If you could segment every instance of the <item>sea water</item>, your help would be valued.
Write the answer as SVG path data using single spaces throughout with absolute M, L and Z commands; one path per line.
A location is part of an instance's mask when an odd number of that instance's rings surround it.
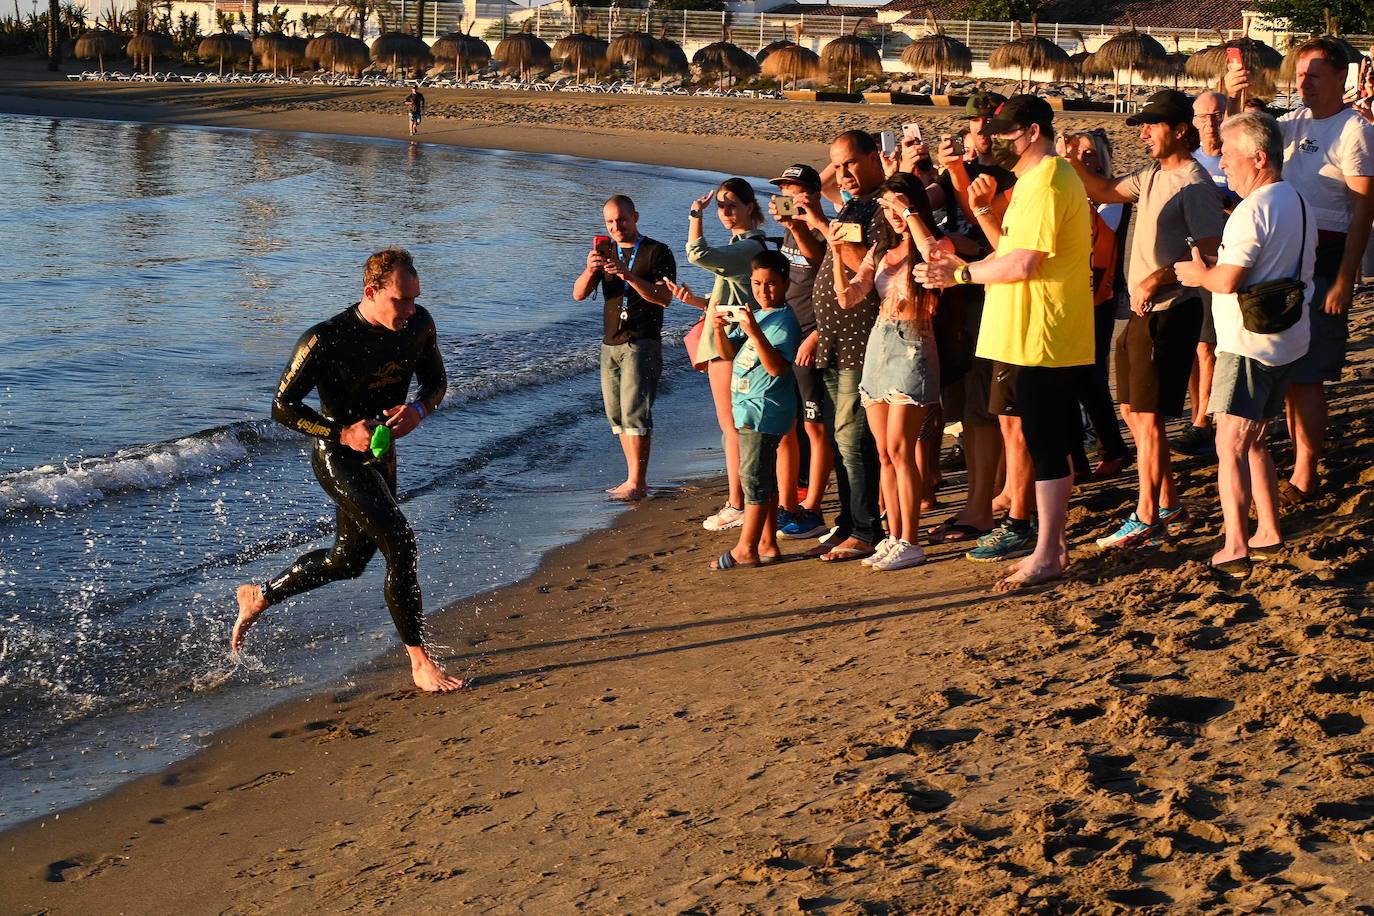
M 363 260 L 377 248 L 399 244 L 413 251 L 449 373 L 449 398 L 416 435 L 400 442 L 400 499 L 419 537 L 421 581 L 428 609 L 519 578 L 549 549 L 607 523 L 617 509 L 600 491 L 623 480 L 623 459 L 601 413 L 598 376 L 601 302 L 573 302 L 570 294 L 610 193 L 628 193 L 642 214 L 641 229 L 678 252 L 680 276 L 704 287 L 709 279 L 681 255 L 689 204 L 720 179 L 702 172 L 317 136 L 0 116 L 6 151 L 0 166 L 0 230 L 6 265 L 0 283 L 0 826 L 61 809 L 196 751 L 213 731 L 289 697 L 341 681 L 350 669 L 398 643 L 381 595 L 380 556 L 360 580 L 334 584 L 273 609 L 251 634 L 248 658 L 236 665 L 225 657 L 237 583 L 262 580 L 332 537 L 334 508 L 310 476 L 307 441 L 269 420 L 270 395 L 299 334 L 359 299 Z M 652 483 L 662 485 L 718 469 L 719 444 L 704 378 L 692 372 L 677 341 L 697 313 L 677 303 L 669 309 Z

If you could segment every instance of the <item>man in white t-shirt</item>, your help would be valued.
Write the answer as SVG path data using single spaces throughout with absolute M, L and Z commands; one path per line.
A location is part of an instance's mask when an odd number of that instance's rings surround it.
M 1174 272 L 1183 285 L 1211 290 L 1217 341 L 1217 359 L 1208 409 L 1215 420 L 1219 486 L 1223 512 L 1225 543 L 1210 561 L 1219 572 L 1241 579 L 1250 574 L 1251 557 L 1269 557 L 1283 546 L 1279 528 L 1277 481 L 1265 433 L 1268 420 L 1280 414 L 1290 373 L 1308 350 L 1311 328 L 1304 314 L 1291 326 L 1276 333 L 1256 333 L 1246 330 L 1237 291 L 1265 282 L 1299 277 L 1305 284 L 1305 299 L 1312 295 L 1317 233 L 1316 213 L 1289 182 L 1282 180 L 1283 136 L 1279 124 L 1266 114 L 1246 113 L 1231 117 L 1223 125 L 1222 165 L 1234 190 L 1243 198 L 1227 221 L 1214 265 L 1209 267 L 1196 248 L 1191 259 L 1174 265 Z M 1258 522 L 1253 536 L 1247 532 L 1252 495 Z
M 1344 363 L 1348 336 L 1348 312 L 1374 215 L 1374 127 L 1343 102 L 1348 69 L 1345 52 L 1336 40 L 1321 36 L 1304 42 L 1295 50 L 1296 82 L 1304 105 L 1280 118 L 1284 142 L 1283 174 L 1314 210 L 1319 232 L 1313 296 L 1309 308 L 1312 327 L 1310 348 L 1293 372 L 1287 399 L 1287 418 L 1296 451 L 1292 476 L 1279 487 L 1284 505 L 1297 506 L 1316 497 L 1320 483 L 1318 467 L 1328 422 L 1324 383 L 1339 380 Z M 1247 70 L 1228 70 L 1225 83 L 1233 105 L 1248 85 Z

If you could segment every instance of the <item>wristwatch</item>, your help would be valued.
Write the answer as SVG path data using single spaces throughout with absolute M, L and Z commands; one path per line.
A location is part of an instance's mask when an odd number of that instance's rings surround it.
M 971 270 L 969 264 L 962 264 L 954 272 L 954 279 L 956 284 L 963 285 L 972 283 L 971 276 Z
M 906 208 L 902 214 L 903 219 L 909 219 L 913 215 L 914 211 L 910 208 Z
M 694 208 L 688 213 L 691 218 L 702 218 L 702 212 L 699 210 Z

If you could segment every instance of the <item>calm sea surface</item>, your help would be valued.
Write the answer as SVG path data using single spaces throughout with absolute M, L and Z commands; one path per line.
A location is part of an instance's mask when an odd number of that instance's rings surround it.
M 356 582 L 339 583 L 273 609 L 253 633 L 249 658 L 234 666 L 224 656 L 236 583 L 261 579 L 332 536 L 333 508 L 309 474 L 306 440 L 269 422 L 270 396 L 294 341 L 305 328 L 356 301 L 365 256 L 390 243 L 413 251 L 450 375 L 449 400 L 401 449 L 402 501 L 420 539 L 422 583 L 428 609 L 527 574 L 545 551 L 606 523 L 615 513 L 600 491 L 623 478 L 623 461 L 601 414 L 597 369 L 601 303 L 573 303 L 569 294 L 609 193 L 628 192 L 639 206 L 643 230 L 681 250 L 688 207 L 719 175 L 379 142 L 0 115 L 6 150 L 0 166 L 0 231 L 8 266 L 0 280 L 0 752 L 0 826 L 65 807 L 197 750 L 210 732 L 290 696 L 321 687 L 397 641 L 381 596 L 381 558 Z M 689 370 L 679 345 L 668 343 L 653 479 L 659 485 L 715 470 L 720 458 L 704 379 Z M 667 327 L 684 330 L 694 315 L 675 304 Z M 679 255 L 680 277 L 705 279 Z

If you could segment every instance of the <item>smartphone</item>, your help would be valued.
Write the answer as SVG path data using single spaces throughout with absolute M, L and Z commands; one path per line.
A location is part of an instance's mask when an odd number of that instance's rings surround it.
M 1191 250 L 1197 247 L 1197 243 L 1195 239 L 1190 236 L 1186 236 L 1184 240 L 1187 247 Z
M 612 259 L 618 257 L 617 247 L 609 236 L 605 235 L 596 235 L 593 241 L 594 250 L 597 254 L 606 259 Z
M 727 306 L 718 306 L 717 311 L 726 316 L 728 321 L 735 323 L 740 323 L 743 319 L 747 310 L 745 306 L 732 305 Z
M 1346 82 L 1346 86 L 1358 90 L 1360 87 L 1360 82 L 1362 66 L 1360 62 L 1356 62 L 1348 64 L 1348 70 Z
M 891 131 L 882 131 L 880 135 L 880 143 L 883 154 L 889 156 L 893 155 L 896 151 L 897 145 L 895 132 Z
M 798 215 L 798 205 L 796 200 L 790 196 L 786 195 L 774 195 L 773 202 L 779 216 L 792 217 Z
M 1228 65 L 1228 69 L 1244 69 L 1245 66 L 1241 49 L 1236 47 L 1227 47 L 1226 54 Z
M 941 141 L 949 141 L 956 156 L 962 157 L 964 153 L 964 149 L 962 141 L 960 137 L 956 135 L 946 134 L 941 134 Z
M 863 240 L 863 232 L 864 228 L 862 224 L 853 222 L 837 222 L 837 237 L 839 241 L 851 243 L 862 244 Z
M 919 123 L 907 123 L 902 125 L 903 136 L 903 140 L 918 143 L 922 142 L 922 136 Z

